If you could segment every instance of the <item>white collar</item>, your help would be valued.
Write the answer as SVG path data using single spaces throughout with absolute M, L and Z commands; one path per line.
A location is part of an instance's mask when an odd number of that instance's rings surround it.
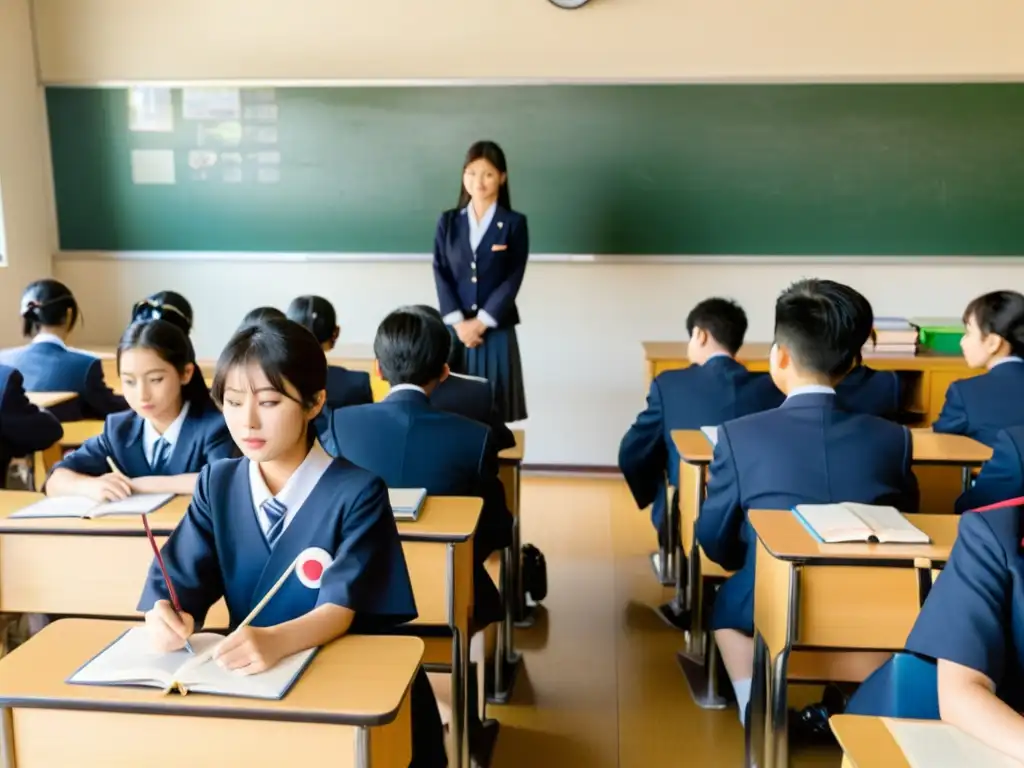
M 270 523 L 262 507 L 263 503 L 273 497 L 287 508 L 282 530 L 286 529 L 299 510 L 310 496 L 323 476 L 329 468 L 333 460 L 316 440 L 308 454 L 300 465 L 293 473 L 279 493 L 275 495 L 271 493 L 256 462 L 249 461 L 249 478 L 252 500 L 260 526 L 265 535 L 270 529 Z
M 471 226 L 476 226 L 485 229 L 489 226 L 490 222 L 493 218 L 496 211 L 497 202 L 495 200 L 484 213 L 478 222 L 471 201 L 464 209 Z
M 54 344 L 67 351 L 67 346 L 64 340 L 53 334 L 41 332 L 34 337 L 31 342 L 32 344 L 43 343 L 49 343 Z
M 389 392 L 388 396 L 396 392 L 403 391 L 416 391 L 426 396 L 427 394 L 423 388 L 417 385 L 411 384 L 401 384 L 392 387 Z
M 143 443 L 144 451 L 147 461 L 152 464 L 156 442 L 162 438 L 169 444 L 172 451 L 179 437 L 184 422 L 187 417 L 190 406 L 189 401 L 184 401 L 182 408 L 175 420 L 171 423 L 162 435 L 158 433 L 150 420 L 144 419 L 143 434 Z
M 1018 356 L 1012 356 L 1012 355 L 1000 359 L 993 362 L 988 366 L 990 370 L 1000 365 L 1008 363 L 1020 363 L 1024 362 L 1024 359 Z
M 787 400 L 797 396 L 812 394 L 823 394 L 836 395 L 835 388 L 824 385 L 806 385 L 808 386 L 799 387 L 791 391 L 786 398 Z
M 732 356 L 725 352 L 720 352 L 713 353 L 706 358 L 704 362 L 705 364 L 710 361 L 714 359 L 724 357 L 732 359 Z

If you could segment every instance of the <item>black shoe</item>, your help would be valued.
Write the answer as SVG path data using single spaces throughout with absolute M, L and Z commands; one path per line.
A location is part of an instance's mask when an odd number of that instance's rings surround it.
M 691 615 L 689 611 L 685 610 L 678 610 L 672 602 L 671 602 L 652 608 L 665 624 L 680 631 L 688 631 L 691 627 Z

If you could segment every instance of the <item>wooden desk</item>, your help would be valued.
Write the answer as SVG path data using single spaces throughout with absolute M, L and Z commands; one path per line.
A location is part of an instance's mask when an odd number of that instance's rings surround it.
M 70 401 L 78 397 L 77 392 L 52 391 L 54 392 L 27 392 L 27 399 L 33 404 L 40 408 L 52 408 L 56 406 Z
M 530 626 L 533 622 L 532 616 L 528 616 L 524 588 L 520 571 L 521 529 L 520 505 L 521 501 L 521 469 L 525 451 L 525 430 L 513 429 L 515 445 L 499 453 L 499 477 L 503 484 L 507 506 L 512 515 L 512 544 L 503 552 L 499 572 L 499 583 L 505 606 L 505 616 L 498 634 L 493 675 L 493 694 L 489 700 L 496 703 L 506 703 L 511 695 L 521 656 L 514 648 L 514 626 Z
M 327 754 L 331 764 L 367 768 L 408 766 L 411 756 L 410 686 L 423 654 L 423 641 L 410 637 L 344 637 L 322 648 L 288 694 L 280 702 L 196 694 L 164 694 L 158 689 L 73 685 L 64 682 L 75 670 L 133 624 L 124 622 L 66 619 L 54 623 L 0 661 L 0 706 L 5 766 L 26 767 L 144 765 L 150 768 L 176 768 L 182 764 L 182 749 L 189 751 L 188 764 L 218 768 L 225 765 L 266 766 L 322 764 Z
M 834 662 L 836 657 L 821 651 L 836 650 L 901 650 L 919 612 L 921 600 L 921 575 L 914 560 L 932 563 L 945 562 L 955 541 L 959 519 L 951 515 L 915 515 L 912 522 L 932 538 L 930 545 L 822 544 L 816 541 L 790 511 L 753 510 L 748 517 L 757 536 L 754 618 L 755 654 L 747 753 L 762 768 L 785 768 L 788 764 L 787 711 L 787 680 L 798 667 L 803 678 L 845 680 L 851 671 Z M 819 675 L 808 670 L 826 670 Z

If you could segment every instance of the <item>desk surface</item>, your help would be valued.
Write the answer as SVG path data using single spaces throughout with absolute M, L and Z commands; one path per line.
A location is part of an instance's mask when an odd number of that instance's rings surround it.
M 843 750 L 849 764 L 856 768 L 909 768 L 909 763 L 882 718 L 847 715 L 837 715 L 830 718 L 830 725 Z
M 82 420 L 80 421 L 66 422 L 62 424 L 64 432 L 63 436 L 59 442 L 61 446 L 75 447 L 80 445 L 90 438 L 100 435 L 103 431 L 104 427 L 104 421 L 100 420 Z
M 940 368 L 963 369 L 967 367 L 962 356 L 937 354 L 921 350 L 916 356 L 879 355 L 875 356 L 865 355 L 864 363 L 871 367 L 892 370 L 912 370 Z M 687 341 L 647 341 L 642 343 L 645 359 L 651 363 L 687 363 Z M 771 342 L 750 342 L 742 346 L 736 357 L 741 363 L 767 363 L 771 346 Z
M 500 452 L 499 457 L 499 461 L 510 462 L 520 462 L 523 460 L 525 451 L 525 431 L 521 429 L 513 429 L 512 432 L 515 439 L 515 445 Z
M 77 398 L 78 394 L 74 392 L 56 391 L 49 392 L 27 392 L 27 399 L 33 404 L 40 408 L 51 408 Z
M 381 636 L 354 636 L 342 638 L 322 648 L 289 693 L 280 702 L 197 694 L 163 694 L 159 689 L 74 685 L 65 682 L 69 675 L 135 623 L 65 618 L 45 627 L 40 633 L 0 661 L 0 704 L 6 706 L 57 709 L 80 709 L 157 714 L 216 717 L 239 717 L 283 721 L 375 726 L 393 721 L 423 656 L 424 642 L 417 637 Z
M 937 464 L 963 466 L 973 466 L 982 464 L 992 457 L 992 449 L 966 436 L 934 433 L 929 429 L 911 429 L 913 440 L 913 463 L 918 464 Z M 688 463 L 697 465 L 710 464 L 713 457 L 714 447 L 704 434 L 698 430 L 672 430 L 671 435 L 680 457 Z
M 909 515 L 910 521 L 932 538 L 932 543 L 927 545 L 880 544 L 862 543 L 825 544 L 817 541 L 805 528 L 792 511 L 774 510 L 750 510 L 749 517 L 753 528 L 767 550 L 777 559 L 787 561 L 813 561 L 827 564 L 831 561 L 874 561 L 913 560 L 921 558 L 942 562 L 947 560 L 957 535 L 959 516 L 919 514 Z

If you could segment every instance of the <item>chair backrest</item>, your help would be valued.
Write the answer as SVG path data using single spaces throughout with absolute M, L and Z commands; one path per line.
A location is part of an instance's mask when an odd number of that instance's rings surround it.
M 845 713 L 886 717 L 936 720 L 940 718 L 937 685 L 937 663 L 905 652 L 900 652 L 866 679 L 850 699 Z

